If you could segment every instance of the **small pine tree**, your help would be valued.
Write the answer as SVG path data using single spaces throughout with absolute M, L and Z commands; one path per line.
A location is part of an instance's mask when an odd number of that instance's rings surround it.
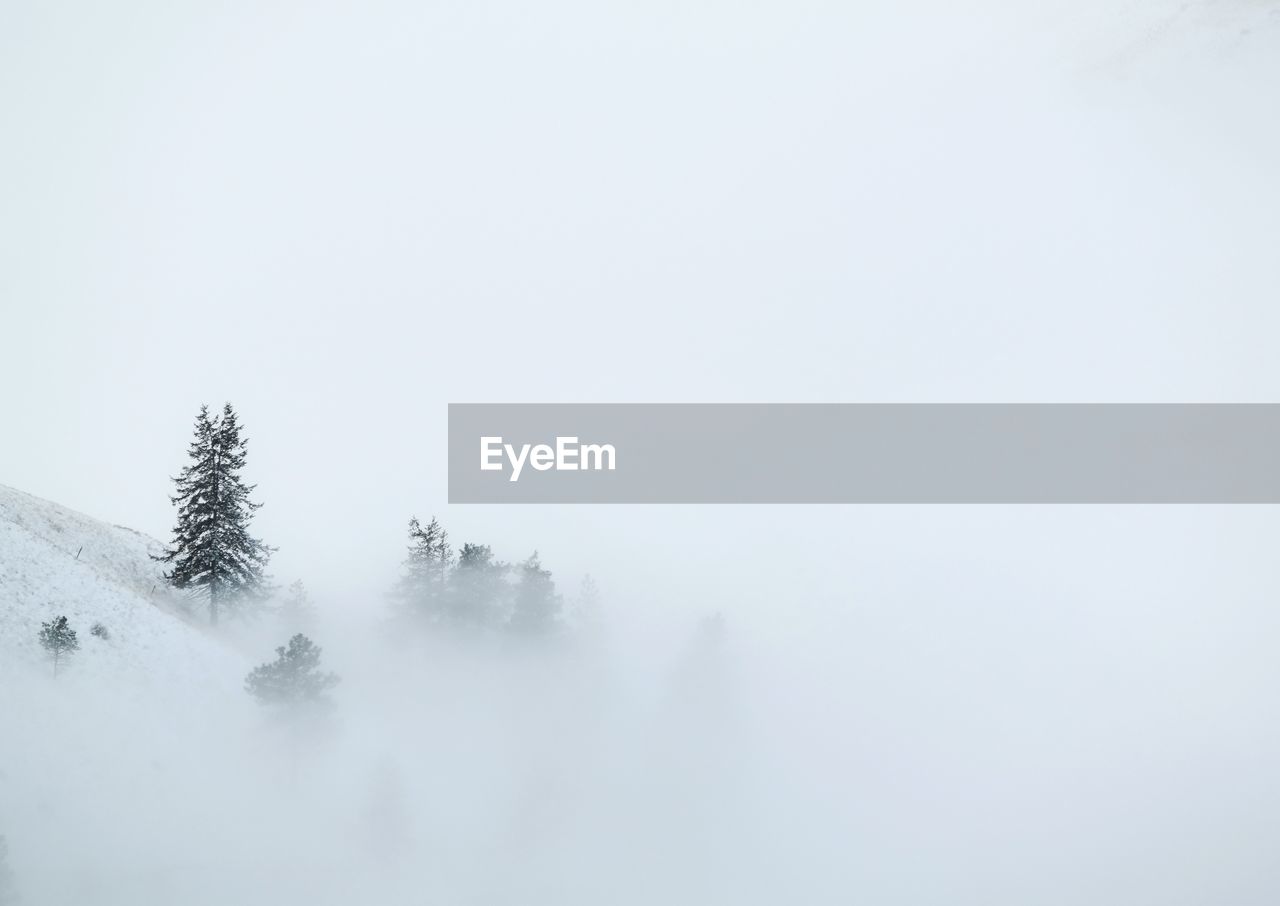
M 19 901 L 14 884 L 12 871 L 8 863 L 8 843 L 5 836 L 0 835 L 0 906 L 15 906 Z
M 591 575 L 587 574 L 582 579 L 577 596 L 573 603 L 572 616 L 574 625 L 579 628 L 596 626 L 600 619 L 601 596 L 598 584 Z
M 519 566 L 519 580 L 514 593 L 514 606 L 509 625 L 513 631 L 529 634 L 546 634 L 557 628 L 559 624 L 562 602 L 561 596 L 556 590 L 551 572 L 542 568 L 537 550 Z
M 106 626 L 100 622 L 95 622 L 91 627 L 90 634 L 104 641 L 108 641 L 110 638 L 110 633 Z
M 54 677 L 57 677 L 60 663 L 80 648 L 76 633 L 68 624 L 67 616 L 59 616 L 50 622 L 42 623 L 40 634 L 40 642 L 52 660 L 53 664 Z
M 256 667 L 245 679 L 245 690 L 263 705 L 279 705 L 289 707 L 312 706 L 328 706 L 328 691 L 341 680 L 336 674 L 319 671 L 319 666 L 322 650 L 303 634 L 293 635 L 286 647 L 277 647 L 277 660 Z
M 269 590 L 265 569 L 273 549 L 249 534 L 249 522 L 260 506 L 248 497 L 256 486 L 246 485 L 239 474 L 245 465 L 247 439 L 241 437 L 238 419 L 230 404 L 226 404 L 220 416 L 210 416 L 207 406 L 202 406 L 197 416 L 193 440 L 187 452 L 191 461 L 174 480 L 178 494 L 170 499 L 179 510 L 171 547 L 158 559 L 173 565 L 164 577 L 179 589 L 203 590 L 208 596 L 211 625 L 218 622 L 220 606 L 265 596 Z
M 404 566 L 405 571 L 397 588 L 397 596 L 411 609 L 432 622 L 437 622 L 444 618 L 446 610 L 446 594 L 449 570 L 452 564 L 452 549 L 448 541 L 448 534 L 434 516 L 425 528 L 416 517 L 409 520 L 410 544 Z
M 289 587 L 287 596 L 279 608 L 278 615 L 285 628 L 295 632 L 301 632 L 310 628 L 315 620 L 315 608 L 310 599 L 309 594 L 302 580 L 296 580 Z

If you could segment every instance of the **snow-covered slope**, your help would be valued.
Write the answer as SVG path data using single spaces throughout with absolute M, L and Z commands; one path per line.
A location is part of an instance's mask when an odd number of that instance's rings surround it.
M 109 524 L 0 484 L 0 669 L 40 665 L 45 657 L 37 639 L 41 623 L 65 614 L 81 645 L 69 669 L 82 677 L 97 679 L 154 678 L 164 682 L 237 683 L 244 673 L 243 658 L 204 630 L 162 580 L 160 565 L 149 556 L 162 550 L 158 542 L 133 530 Z M 100 622 L 110 635 L 106 640 L 95 636 L 89 630 Z

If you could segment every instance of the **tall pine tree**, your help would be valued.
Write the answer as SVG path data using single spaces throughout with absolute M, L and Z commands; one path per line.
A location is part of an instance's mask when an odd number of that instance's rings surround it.
M 245 465 L 247 439 L 241 437 L 238 419 L 229 402 L 219 416 L 210 416 L 207 405 L 200 408 L 188 454 L 191 461 L 174 480 L 177 494 L 170 499 L 179 510 L 172 544 L 160 559 L 173 565 L 165 576 L 175 587 L 208 593 L 210 623 L 217 625 L 220 607 L 263 596 L 269 592 L 265 571 L 272 549 L 249 533 L 249 522 L 260 505 L 249 499 L 255 485 L 246 485 L 239 474 Z
M 434 517 L 424 528 L 416 517 L 410 519 L 408 531 L 410 543 L 404 565 L 405 572 L 396 591 L 401 600 L 411 609 L 432 622 L 437 622 L 444 618 L 446 609 L 446 594 L 449 570 L 454 559 L 447 532 Z

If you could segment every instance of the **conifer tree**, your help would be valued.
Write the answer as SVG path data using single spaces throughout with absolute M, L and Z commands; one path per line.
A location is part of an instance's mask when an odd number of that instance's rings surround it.
M 178 494 L 170 499 L 179 510 L 172 543 L 160 560 L 173 564 L 164 577 L 176 587 L 207 593 L 211 625 L 218 622 L 219 608 L 266 595 L 269 591 L 265 568 L 273 549 L 249 534 L 249 522 L 260 505 L 249 498 L 255 486 L 245 484 L 240 474 L 245 464 L 247 439 L 241 437 L 238 419 L 230 404 L 226 404 L 220 416 L 210 416 L 207 406 L 202 406 L 196 418 L 194 437 L 188 452 L 191 461 L 174 480 Z
M 336 674 L 320 671 L 319 666 L 322 650 L 304 635 L 298 633 L 290 639 L 287 646 L 277 647 L 277 660 L 257 666 L 245 679 L 245 689 L 263 705 L 302 706 L 323 706 L 329 704 L 328 691 L 341 680 Z
M 450 621 L 455 625 L 475 628 L 497 624 L 506 607 L 510 587 L 504 579 L 510 565 L 494 560 L 490 546 L 468 542 L 464 544 L 449 577 L 448 610 Z
M 513 631 L 530 634 L 543 634 L 553 631 L 559 624 L 562 600 L 551 577 L 551 572 L 542 568 L 537 550 L 518 567 L 519 580 L 514 593 L 514 605 L 509 625 Z
M 444 618 L 447 609 L 445 601 L 449 570 L 452 563 L 452 549 L 448 541 L 448 534 L 434 516 L 425 528 L 416 517 L 410 519 L 408 529 L 410 544 L 404 566 L 405 571 L 396 593 L 407 606 L 432 622 L 438 622 Z
M 582 578 L 577 596 L 573 603 L 572 612 L 572 619 L 575 626 L 579 628 L 596 626 L 600 619 L 601 596 L 598 584 L 590 574 L 586 574 Z
M 289 587 L 287 596 L 279 608 L 278 613 L 279 618 L 286 628 L 296 632 L 301 632 L 310 628 L 315 619 L 315 608 L 310 599 L 309 594 L 302 580 L 296 580 Z
M 80 648 L 76 633 L 68 624 L 67 616 L 60 616 L 49 622 L 42 623 L 40 634 L 40 642 L 52 660 L 53 664 L 54 677 L 57 677 L 60 663 Z

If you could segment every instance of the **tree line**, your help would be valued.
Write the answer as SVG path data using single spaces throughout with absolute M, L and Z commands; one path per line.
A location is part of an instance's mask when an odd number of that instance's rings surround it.
M 250 522 L 262 505 L 251 498 L 256 488 L 244 480 L 248 443 L 235 410 L 229 402 L 216 414 L 203 404 L 196 417 L 187 463 L 173 480 L 175 492 L 171 499 L 177 513 L 171 541 L 155 559 L 169 565 L 163 576 L 170 585 L 207 604 L 209 624 L 217 625 L 222 615 L 261 612 L 276 591 L 266 570 L 275 549 L 253 534 Z M 444 527 L 433 517 L 425 526 L 415 517 L 408 521 L 409 544 L 400 579 L 389 592 L 398 612 L 429 628 L 469 631 L 500 631 L 525 636 L 546 636 L 567 625 L 566 608 L 550 571 L 544 568 L 536 550 L 522 562 L 510 563 L 497 559 L 488 545 L 468 541 L 455 550 Z M 55 677 L 66 659 L 79 650 L 79 642 L 65 615 L 41 626 L 40 641 L 53 663 Z M 313 610 L 302 581 L 295 581 L 277 610 L 283 622 L 297 630 L 310 623 Z M 599 595 L 593 580 L 585 578 L 578 603 L 589 610 Z M 311 641 L 299 634 L 277 653 L 302 655 L 295 640 Z M 105 641 L 110 637 L 106 626 L 94 624 L 91 633 Z
M 262 505 L 251 498 L 256 488 L 244 480 L 248 443 L 235 410 L 229 402 L 216 414 L 203 404 L 196 417 L 186 465 L 174 479 L 175 492 L 170 500 L 178 511 L 171 541 L 156 559 L 170 565 L 163 576 L 173 586 L 207 602 L 210 625 L 217 625 L 221 615 L 260 611 L 275 592 L 267 569 L 274 549 L 253 533 L 250 522 Z M 497 559 L 488 545 L 468 541 L 455 550 L 444 527 L 434 517 L 425 526 L 412 517 L 408 526 L 409 544 L 402 575 L 389 594 L 398 612 L 426 627 L 451 630 L 500 631 L 526 636 L 547 636 L 565 625 L 565 608 L 550 571 L 544 568 L 537 552 L 514 564 Z M 322 699 L 338 678 L 318 671 L 320 648 L 299 632 L 277 651 L 277 660 L 260 666 L 246 678 L 246 689 L 263 703 Z M 283 621 L 299 629 L 313 612 L 304 585 L 298 580 L 277 609 Z M 598 593 L 589 576 L 584 582 L 581 601 L 591 607 Z
M 466 542 L 455 552 L 442 525 L 433 517 L 425 527 L 414 517 L 408 523 L 409 546 L 402 576 L 391 594 L 404 613 L 417 618 L 427 625 L 460 630 L 504 630 L 527 635 L 548 634 L 563 625 L 563 597 L 557 590 L 550 571 L 543 568 L 537 551 L 515 565 L 496 559 L 489 545 Z
M 170 498 L 178 512 L 171 542 L 157 559 L 171 566 L 163 575 L 171 585 L 207 602 L 210 623 L 216 625 L 222 613 L 258 609 L 275 592 L 266 570 L 274 549 L 252 533 L 251 520 L 261 505 L 250 497 L 257 486 L 246 483 L 242 475 L 247 459 L 247 441 L 233 407 L 228 402 L 217 415 L 203 405 L 196 417 L 193 438 L 188 449 L 189 462 L 173 480 L 177 492 Z M 488 545 L 468 541 L 455 551 L 443 526 L 434 518 L 424 526 L 415 517 L 408 522 L 409 546 L 403 573 L 390 595 L 402 613 L 415 615 L 424 625 L 462 629 L 501 629 L 522 634 L 546 634 L 563 624 L 563 599 L 536 552 L 514 565 L 497 559 Z M 295 582 L 285 607 L 305 599 L 305 590 Z

